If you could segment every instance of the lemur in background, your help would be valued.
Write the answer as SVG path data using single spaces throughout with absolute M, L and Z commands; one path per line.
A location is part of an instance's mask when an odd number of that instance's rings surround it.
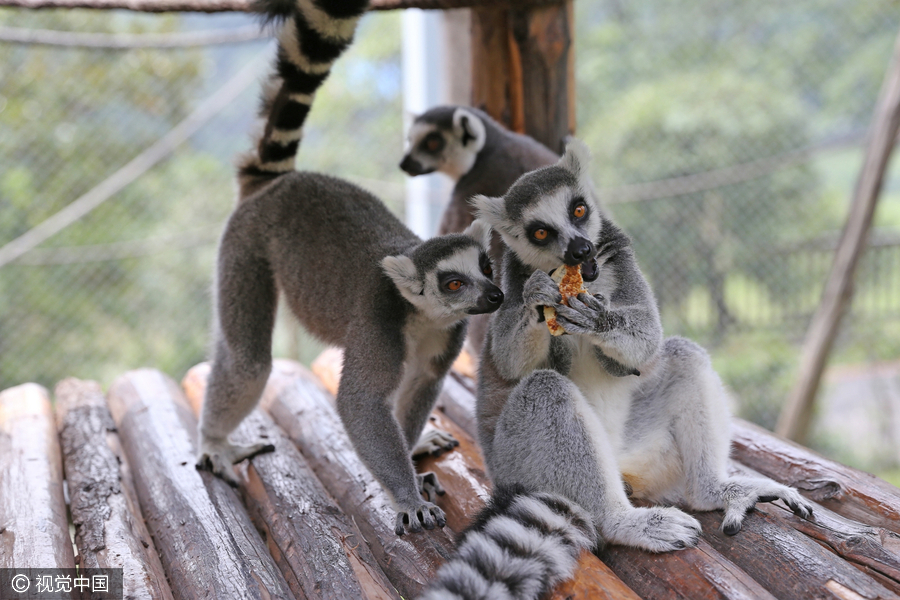
M 680 337 L 663 339 L 658 309 L 650 288 L 638 267 L 629 238 L 600 211 L 589 173 L 589 152 L 581 142 L 572 141 L 559 163 L 525 174 L 501 197 L 475 196 L 478 217 L 488 222 L 507 244 L 502 271 L 506 302 L 492 317 L 481 360 L 477 408 L 479 439 L 494 485 L 520 484 L 532 489 L 561 494 L 590 512 L 601 540 L 661 552 L 695 545 L 701 529 L 697 521 L 671 504 L 702 511 L 724 509 L 723 531 L 731 536 L 739 531 L 746 512 L 758 501 L 784 500 L 796 514 L 809 518 L 813 506 L 793 489 L 766 479 L 729 476 L 730 419 L 725 390 L 704 349 Z M 564 264 L 580 265 L 588 294 L 580 294 L 565 305 L 548 272 Z M 558 322 L 569 335 L 551 337 L 541 309 L 547 305 L 556 309 Z M 623 480 L 635 497 L 670 506 L 636 508 L 630 504 Z
M 559 156 L 531 137 L 508 131 L 484 112 L 474 108 L 454 106 L 441 106 L 430 109 L 415 119 L 408 134 L 408 148 L 399 167 L 411 176 L 441 172 L 452 178 L 455 184 L 451 198 L 443 214 L 438 233 L 443 234 L 463 231 L 474 219 L 474 210 L 469 201 L 474 195 L 502 196 L 520 176 L 535 169 L 556 163 Z M 488 322 L 486 316 L 472 319 L 469 328 L 469 350 L 477 356 L 481 348 Z M 495 233 L 491 246 L 491 256 L 496 266 L 500 266 L 503 248 L 499 238 Z
M 410 454 L 452 448 L 456 441 L 439 431 L 419 439 L 448 369 L 462 348 L 467 316 L 495 311 L 504 297 L 493 281 L 488 249 L 491 229 L 477 220 L 464 232 L 423 241 L 406 228 L 375 196 L 344 180 L 294 169 L 295 157 L 314 93 L 328 75 L 331 64 L 351 42 L 356 22 L 367 6 L 367 0 L 299 0 L 289 7 L 278 0 L 263 0 L 257 8 L 271 18 L 283 18 L 275 73 L 264 95 L 260 114 L 268 120 L 255 150 L 242 158 L 238 171 L 239 203 L 228 221 L 219 245 L 216 298 L 217 326 L 213 365 L 201 415 L 198 465 L 234 483 L 233 463 L 273 448 L 263 443 L 238 447 L 226 438 L 256 405 L 270 373 L 272 336 L 278 291 L 282 290 L 293 313 L 318 339 L 345 348 L 343 372 L 336 400 L 338 412 L 359 456 L 392 497 L 397 509 L 396 533 L 445 525 L 445 515 L 433 502 L 442 489 L 432 473 L 416 476 Z

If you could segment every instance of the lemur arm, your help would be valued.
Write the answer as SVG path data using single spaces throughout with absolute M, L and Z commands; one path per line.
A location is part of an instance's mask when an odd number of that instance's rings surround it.
M 659 314 L 650 286 L 640 271 L 630 246 L 618 247 L 601 268 L 611 270 L 615 280 L 615 289 L 608 300 L 602 296 L 583 294 L 569 300 L 569 306 L 556 305 L 558 321 L 568 333 L 588 336 L 600 352 L 631 371 L 637 370 L 656 355 L 661 346 L 663 338 Z
M 506 379 L 514 381 L 547 364 L 550 348 L 551 337 L 546 326 L 540 319 L 539 308 L 544 305 L 555 306 L 562 300 L 557 285 L 545 272 L 537 270 L 520 286 L 506 286 L 509 290 L 503 304 L 496 314 L 491 330 L 492 341 L 491 350 L 491 357 L 500 374 Z
M 375 320 L 374 325 L 355 327 L 346 338 L 353 341 L 346 346 L 341 380 L 336 400 L 338 412 L 358 455 L 376 478 L 392 495 L 402 518 L 405 512 L 409 519 L 409 531 L 418 531 L 422 528 L 416 521 L 417 513 L 422 512 L 423 505 L 437 509 L 438 525 L 443 526 L 443 512 L 422 500 L 417 479 L 404 433 L 392 411 L 391 400 L 401 381 L 404 357 L 404 343 L 400 329 Z M 435 525 L 435 518 L 423 515 L 423 525 L 430 529 Z M 402 532 L 398 521 L 398 534 Z

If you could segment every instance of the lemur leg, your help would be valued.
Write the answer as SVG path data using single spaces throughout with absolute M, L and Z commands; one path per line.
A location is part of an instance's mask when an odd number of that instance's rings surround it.
M 449 433 L 435 428 L 423 435 L 422 432 L 442 387 L 443 378 L 429 373 L 424 369 L 407 368 L 397 394 L 394 413 L 403 430 L 407 446 L 412 448 L 411 455 L 415 457 L 428 454 L 437 456 L 458 446 L 459 442 Z M 407 376 L 411 372 L 419 375 Z
M 255 407 L 266 383 L 271 367 L 271 338 L 277 299 L 274 279 L 267 263 L 240 248 L 229 246 L 226 234 L 219 260 L 218 301 L 219 332 L 212 369 L 201 413 L 200 426 L 200 444 L 197 467 L 208 469 L 232 484 L 237 485 L 232 464 L 262 452 L 275 449 L 271 444 L 259 443 L 247 446 L 234 444 L 228 441 L 228 436 Z
M 664 397 L 657 398 L 671 417 L 671 430 L 683 464 L 685 501 L 690 508 L 698 510 L 724 509 L 723 531 L 730 536 L 737 533 L 746 514 L 757 502 L 781 499 L 798 515 L 807 518 L 812 515 L 813 506 L 794 489 L 767 479 L 741 476 L 728 476 L 728 460 L 730 448 L 730 420 L 724 387 L 714 370 L 705 351 L 691 341 L 681 338 L 668 338 L 663 348 L 667 371 Z
M 521 381 L 508 398 L 496 427 L 491 462 L 488 466 L 495 485 L 518 483 L 537 490 L 558 493 L 577 503 L 590 512 L 601 538 L 609 542 L 660 552 L 685 548 L 696 544 L 701 528 L 694 518 L 673 507 L 634 508 L 626 497 L 620 474 L 606 432 L 577 387 L 565 377 L 552 370 L 538 370 Z
M 416 475 L 404 430 L 392 412 L 391 395 L 400 384 L 403 359 L 403 345 L 401 339 L 385 339 L 381 336 L 399 335 L 399 332 L 380 331 L 373 335 L 359 335 L 360 343 L 346 348 L 342 376 L 336 400 L 338 412 L 357 453 L 370 471 L 392 496 L 398 510 L 395 532 L 401 536 L 405 530 L 413 532 L 445 526 L 446 520 L 443 511 L 431 501 L 422 499 L 420 490 L 424 489 L 430 496 L 440 488 L 432 474 Z M 354 339 L 352 332 L 347 339 Z

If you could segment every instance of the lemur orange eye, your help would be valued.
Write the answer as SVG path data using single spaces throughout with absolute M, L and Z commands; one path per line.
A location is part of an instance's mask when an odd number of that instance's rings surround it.
M 460 289 L 463 285 L 463 282 L 459 280 L 453 280 L 446 284 L 447 289 L 451 291 L 456 291 Z
M 491 266 L 486 266 L 483 270 L 483 274 L 487 276 L 487 277 L 491 277 L 492 275 L 492 270 Z
M 586 208 L 584 204 L 578 204 L 575 208 L 573 212 L 574 216 L 577 218 L 582 218 L 586 213 Z
M 540 241 L 547 239 L 548 235 L 548 231 L 545 229 L 537 229 L 532 234 L 534 238 Z

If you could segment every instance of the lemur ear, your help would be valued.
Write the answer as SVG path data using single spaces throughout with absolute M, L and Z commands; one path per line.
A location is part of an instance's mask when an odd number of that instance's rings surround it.
M 419 279 L 416 267 L 413 262 L 409 257 L 402 255 L 395 256 L 387 256 L 381 262 L 384 272 L 390 277 L 401 292 L 405 290 L 416 295 L 421 294 L 424 288 L 423 282 Z
M 496 228 L 501 222 L 505 220 L 505 211 L 503 197 L 494 198 L 483 195 L 475 195 L 468 202 L 474 207 L 477 219 L 481 220 L 491 226 Z
M 456 137 L 460 139 L 463 146 L 471 149 L 475 152 L 479 152 L 484 147 L 486 136 L 486 132 L 484 124 L 480 118 L 470 111 L 464 108 L 457 108 L 453 115 L 453 130 Z
M 591 153 L 587 146 L 581 141 L 575 138 L 570 138 L 566 146 L 565 153 L 558 163 L 558 165 L 576 175 L 579 179 L 589 171 L 591 160 Z
M 491 228 L 489 224 L 482 220 L 476 218 L 463 233 L 472 238 L 477 242 L 485 249 L 490 248 L 491 234 Z

